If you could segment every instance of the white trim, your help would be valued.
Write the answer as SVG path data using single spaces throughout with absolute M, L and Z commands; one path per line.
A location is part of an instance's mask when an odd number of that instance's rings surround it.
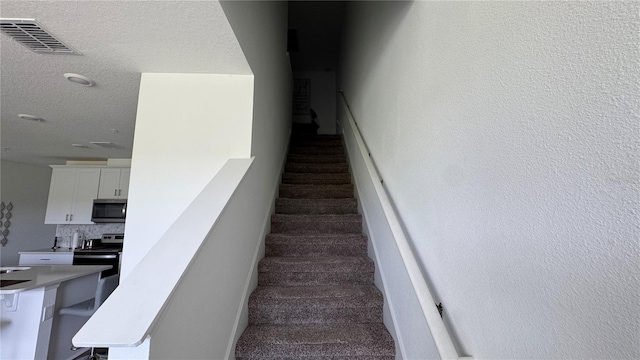
M 370 154 L 343 95 L 340 97 L 347 123 L 341 126 L 348 125 L 356 142 L 357 149 L 364 162 L 365 168 L 369 175 L 374 191 L 395 243 L 423 314 L 434 341 L 438 353 L 442 359 L 458 359 L 459 356 L 446 327 L 436 307 L 434 300 L 415 256 L 404 233 L 394 209 L 388 196 L 380 181 L 380 177 L 371 158 L 364 154 Z M 362 207 L 364 212 L 364 202 Z
M 376 267 L 379 269 L 382 285 L 383 285 L 384 299 L 387 303 L 390 311 L 390 315 L 393 323 L 394 331 L 396 338 L 396 344 L 401 353 L 401 359 L 406 358 L 406 350 L 402 336 L 402 332 L 395 330 L 400 328 L 396 315 L 396 309 L 393 303 L 391 294 L 389 292 L 383 265 L 378 255 L 379 253 L 376 243 L 377 241 L 374 234 L 369 227 L 369 220 L 370 218 L 364 205 L 358 200 L 360 202 L 362 210 L 368 230 L 368 236 L 371 237 L 371 243 L 374 249 Z M 354 171 L 354 182 L 358 183 Z

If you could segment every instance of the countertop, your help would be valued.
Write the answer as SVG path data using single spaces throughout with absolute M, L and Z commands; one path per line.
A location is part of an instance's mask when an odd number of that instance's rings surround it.
M 25 251 L 19 251 L 19 254 L 28 253 L 73 253 L 73 249 L 68 248 L 64 247 L 65 248 L 59 248 L 55 249 L 49 248 L 33 250 Z
M 51 265 L 49 266 L 23 266 L 14 268 L 30 268 L 27 270 L 15 271 L 8 273 L 0 274 L 0 280 L 29 280 L 27 281 L 0 288 L 0 294 L 12 294 L 62 282 L 81 277 L 109 269 L 113 266 L 109 265 Z

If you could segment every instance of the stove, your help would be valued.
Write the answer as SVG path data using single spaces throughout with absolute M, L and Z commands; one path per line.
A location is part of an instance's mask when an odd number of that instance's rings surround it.
M 121 255 L 123 246 L 124 234 L 117 233 L 119 234 L 104 234 L 101 239 L 96 239 L 92 241 L 93 246 L 89 248 L 78 248 L 74 250 L 73 265 L 112 265 L 111 269 L 102 272 L 101 277 L 105 277 L 117 274 L 119 274 L 121 259 Z

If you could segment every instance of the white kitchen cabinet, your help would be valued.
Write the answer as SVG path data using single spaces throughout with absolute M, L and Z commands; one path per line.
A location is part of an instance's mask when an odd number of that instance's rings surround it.
M 62 167 L 53 169 L 48 202 L 45 218 L 45 224 L 94 224 L 91 221 L 91 215 L 93 200 L 97 198 L 100 175 L 100 168 L 85 168 Z
M 20 252 L 19 261 L 19 266 L 30 266 L 53 265 L 72 265 L 73 261 L 73 252 L 57 252 L 47 251 L 39 252 L 33 251 L 35 252 Z
M 130 168 L 101 168 L 100 181 L 98 195 L 98 199 L 126 199 L 128 195 L 130 172 Z

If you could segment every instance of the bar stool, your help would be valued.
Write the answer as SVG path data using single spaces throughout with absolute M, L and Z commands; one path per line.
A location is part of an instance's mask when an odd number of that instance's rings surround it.
M 59 309 L 59 315 L 70 315 L 87 317 L 91 317 L 118 285 L 119 279 L 119 275 L 113 275 L 99 279 L 96 291 L 96 294 L 94 298 L 66 307 Z M 89 359 L 93 360 L 97 359 L 95 352 L 95 348 L 92 347 Z M 76 349 L 73 346 L 72 349 Z

